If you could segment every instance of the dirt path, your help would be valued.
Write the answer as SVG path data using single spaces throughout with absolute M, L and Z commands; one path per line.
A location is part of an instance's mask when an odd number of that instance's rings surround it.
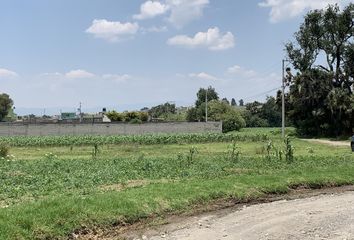
M 333 146 L 348 146 L 348 147 L 350 146 L 350 142 L 342 141 L 334 141 L 319 139 L 302 139 L 302 140 L 311 142 L 325 144 Z
M 146 231 L 141 234 L 130 239 L 162 240 L 166 239 L 173 240 L 231 240 L 242 239 L 246 240 L 259 239 L 285 239 L 289 240 L 296 239 L 323 239 L 354 240 L 354 191 L 347 191 L 347 192 L 323 195 L 300 199 L 290 200 L 283 200 L 256 205 L 244 206 L 238 209 L 227 209 L 194 217 L 170 224 L 153 231 Z

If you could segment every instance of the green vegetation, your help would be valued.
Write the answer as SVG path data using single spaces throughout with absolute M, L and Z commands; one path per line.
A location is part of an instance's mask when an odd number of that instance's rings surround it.
M 200 88 L 197 94 L 197 99 L 195 105 L 195 107 L 191 108 L 187 111 L 186 118 L 189 121 L 205 121 L 206 115 L 206 100 L 208 101 L 207 105 L 208 115 L 208 121 L 223 121 L 223 132 L 237 131 L 246 126 L 246 123 L 239 110 L 234 106 L 230 105 L 229 101 L 224 97 L 220 102 L 217 92 L 211 86 L 207 89 Z
M 288 114 L 293 123 L 297 128 L 299 133 L 303 135 L 316 136 L 329 136 L 352 135 L 354 126 L 354 96 L 353 92 L 354 76 L 354 26 L 353 22 L 354 16 L 354 4 L 352 3 L 342 10 L 336 5 L 329 6 L 325 9 L 312 11 L 306 15 L 304 21 L 301 25 L 298 32 L 295 33 L 295 41 L 286 44 L 287 55 L 291 62 L 297 72 L 294 77 L 290 74 L 286 80 L 290 87 L 290 91 L 287 95 L 287 103 Z M 324 58 L 326 62 L 322 64 Z
M 168 120 L 170 117 L 170 115 L 173 115 L 177 113 L 176 104 L 166 103 L 165 104 L 161 104 L 157 106 L 153 107 L 148 111 L 150 116 L 153 118 L 162 118 Z
M 351 153 L 349 147 L 336 147 L 306 142 L 290 136 L 285 141 L 280 139 L 280 129 L 244 129 L 240 132 L 225 134 L 190 134 L 146 136 L 82 137 L 12 138 L 8 139 L 10 157 L 0 163 L 0 239 L 66 239 L 72 231 L 94 227 L 108 228 L 123 223 L 129 223 L 148 217 L 157 216 L 172 212 L 176 213 L 190 209 L 197 204 L 206 204 L 215 199 L 227 199 L 231 198 L 239 200 L 255 199 L 268 193 L 285 193 L 291 188 L 299 186 L 317 187 L 350 184 L 354 184 L 354 157 Z M 288 129 L 287 133 L 292 134 L 295 129 Z M 5 143 L 7 137 L 0 140 Z
M 241 110 L 242 115 L 246 122 L 247 127 L 281 127 L 281 101 L 280 96 L 276 99 L 273 97 L 267 97 L 266 103 L 261 103 L 257 101 L 251 103 L 247 103 L 242 111 Z
M 0 121 L 3 121 L 5 117 L 9 114 L 10 110 L 12 110 L 13 102 L 13 101 L 8 94 L 4 93 L 0 94 Z
M 145 144 L 149 145 L 154 144 L 172 144 L 195 143 L 222 142 L 241 141 L 245 140 L 254 141 L 268 140 L 268 135 L 261 131 L 250 132 L 244 131 L 244 132 L 224 134 L 218 133 L 209 133 L 173 134 L 127 135 L 101 136 L 88 135 L 84 136 L 44 136 L 40 137 L 35 136 L 31 137 L 18 136 L 10 137 L 0 137 L 0 143 L 5 143 L 11 146 L 63 146 L 86 145 L 90 145 L 97 144 L 101 145 L 108 144 Z
M 7 157 L 9 153 L 9 147 L 4 143 L 0 143 L 0 158 L 4 158 L 3 159 Z
M 114 110 L 107 113 L 106 114 L 109 119 L 113 122 L 126 122 L 136 124 L 136 123 L 140 123 L 148 121 L 148 114 L 144 112 L 137 112 L 133 111 L 131 112 L 127 112 L 119 113 Z

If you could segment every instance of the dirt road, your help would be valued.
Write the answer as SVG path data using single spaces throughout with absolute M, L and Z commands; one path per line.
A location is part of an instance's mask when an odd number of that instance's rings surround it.
M 324 144 L 332 146 L 346 146 L 350 147 L 350 142 L 348 141 L 334 141 L 319 139 L 304 139 L 302 140 L 311 142 Z
M 153 233 L 146 232 L 135 239 L 164 240 L 164 239 L 175 240 L 231 240 L 242 239 L 246 240 L 257 239 L 282 239 L 286 240 L 297 239 L 327 239 L 350 240 L 354 239 L 354 191 L 316 196 L 308 198 L 293 200 L 284 200 L 268 203 L 241 207 L 241 209 L 225 210 L 190 218 L 178 223 L 174 223 L 165 226 Z

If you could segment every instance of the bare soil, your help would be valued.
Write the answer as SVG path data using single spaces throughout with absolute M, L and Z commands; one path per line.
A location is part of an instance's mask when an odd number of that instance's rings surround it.
M 176 240 L 209 240 L 262 239 L 285 239 L 289 240 L 294 239 L 336 239 L 345 240 L 354 239 L 354 187 L 333 189 L 333 191 L 313 192 L 290 196 L 283 200 L 254 205 L 245 205 L 205 214 L 170 223 L 162 227 L 148 229 L 142 232 L 137 235 L 128 237 L 128 239 L 138 239 L 161 240 L 165 239 Z M 311 197 L 303 198 L 306 194 Z M 291 199 L 295 197 L 300 197 L 300 199 Z
M 346 146 L 350 147 L 350 142 L 348 141 L 335 141 L 319 139 L 301 139 L 303 140 L 311 142 L 324 144 L 332 146 Z
M 218 240 L 255 239 L 259 240 L 282 239 L 308 239 L 312 240 L 323 239 L 354 240 L 354 186 L 339 187 L 313 190 L 300 188 L 285 195 L 272 195 L 246 203 L 241 203 L 223 200 L 215 202 L 207 206 L 200 206 L 187 214 L 151 218 L 131 225 L 121 225 L 106 229 L 91 229 L 72 235 L 70 239 L 89 239 L 94 240 L 98 239 L 113 240 L 123 239 L 132 240 Z

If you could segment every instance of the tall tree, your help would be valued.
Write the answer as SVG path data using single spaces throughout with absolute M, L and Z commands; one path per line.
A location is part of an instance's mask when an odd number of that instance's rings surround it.
M 237 106 L 237 105 L 236 101 L 233 97 L 231 101 L 231 106 Z
M 206 89 L 202 88 L 201 87 L 197 93 L 197 99 L 195 104 L 197 108 L 198 107 L 203 103 L 205 103 L 206 99 L 206 93 L 207 95 L 207 100 L 208 102 L 212 100 L 218 100 L 219 98 L 218 94 L 212 86 L 210 86 Z
M 229 105 L 230 105 L 230 103 L 228 99 L 227 98 L 223 98 L 222 101 L 223 102 Z
M 151 116 L 154 118 L 165 117 L 170 114 L 175 114 L 176 112 L 176 105 L 172 103 L 172 104 L 167 102 L 167 103 L 152 107 L 149 111 L 150 116 Z
M 4 121 L 3 120 L 8 114 L 13 105 L 13 101 L 8 94 L 4 93 L 2 94 L 0 94 L 0 121 Z
M 332 135 L 351 134 L 354 123 L 354 111 L 352 107 L 353 101 L 354 67 L 354 4 L 350 3 L 342 12 L 337 5 L 330 5 L 326 9 L 311 11 L 305 17 L 304 21 L 301 25 L 299 31 L 295 33 L 295 41 L 286 44 L 286 49 L 288 57 L 295 68 L 298 72 L 294 78 L 290 87 L 290 91 L 287 96 L 290 106 L 289 116 L 301 133 L 308 135 Z M 325 64 L 320 60 L 325 59 Z
M 244 101 L 245 100 L 241 99 L 239 101 L 239 106 L 243 107 L 244 105 Z

